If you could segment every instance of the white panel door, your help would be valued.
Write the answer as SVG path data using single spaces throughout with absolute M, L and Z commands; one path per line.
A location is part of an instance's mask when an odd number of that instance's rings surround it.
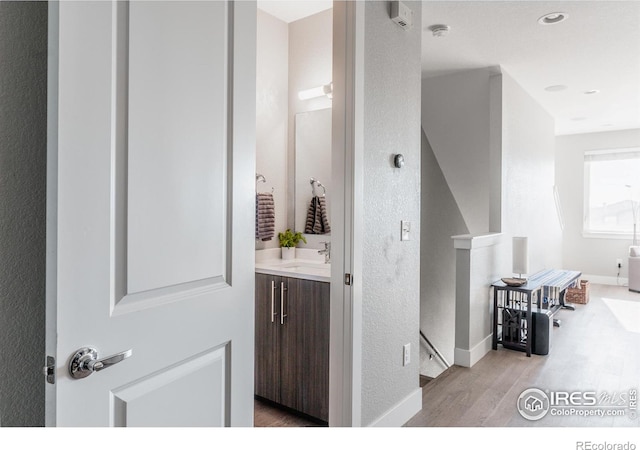
M 252 426 L 253 417 L 253 241 L 255 134 L 255 3 L 218 1 L 68 1 L 51 5 L 50 21 L 52 25 L 50 64 L 57 64 L 57 95 L 50 96 L 51 139 L 48 195 L 52 198 L 48 250 L 54 257 L 49 268 L 49 302 L 54 305 L 57 335 L 55 401 L 55 423 L 59 426 Z M 102 359 L 131 349 L 120 362 Z M 72 355 L 81 348 L 86 349 L 74 365 Z

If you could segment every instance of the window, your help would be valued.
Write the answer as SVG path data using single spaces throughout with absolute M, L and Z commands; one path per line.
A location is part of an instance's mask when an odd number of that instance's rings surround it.
M 638 224 L 640 204 L 640 147 L 629 149 L 585 151 L 584 167 L 585 173 L 585 205 L 584 232 L 596 234 L 615 234 L 627 237 L 633 233 L 634 224 Z

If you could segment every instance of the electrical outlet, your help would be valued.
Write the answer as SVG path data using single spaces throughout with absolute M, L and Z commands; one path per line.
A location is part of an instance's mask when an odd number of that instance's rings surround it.
M 403 345 L 403 366 L 407 366 L 410 362 L 410 348 L 411 344 L 410 343 Z
M 621 268 L 622 266 L 623 260 L 621 259 L 617 259 L 616 262 L 616 266 L 617 268 Z

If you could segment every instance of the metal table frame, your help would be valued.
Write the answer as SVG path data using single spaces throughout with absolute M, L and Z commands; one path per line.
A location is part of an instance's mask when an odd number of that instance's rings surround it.
M 500 280 L 492 284 L 494 296 L 492 349 L 497 350 L 498 344 L 502 344 L 505 348 L 527 352 L 527 356 L 531 357 L 533 337 L 533 312 L 553 309 L 553 313 L 563 307 L 572 308 L 564 304 L 564 294 L 567 288 L 576 285 L 582 273 L 577 271 L 555 270 L 545 270 L 535 274 L 528 279 L 527 283 L 521 286 L 509 286 Z M 523 333 L 520 340 L 525 342 L 504 341 L 504 318 L 501 324 L 499 314 L 506 309 L 523 312 L 526 317 L 526 327 L 520 327 L 517 331 Z M 499 334 L 497 329 L 501 327 Z

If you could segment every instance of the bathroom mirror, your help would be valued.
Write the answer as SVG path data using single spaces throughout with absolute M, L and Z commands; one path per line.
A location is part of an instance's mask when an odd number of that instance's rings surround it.
M 326 215 L 329 227 L 331 223 L 330 219 L 331 179 L 331 108 L 317 110 L 295 114 L 295 146 L 294 221 L 295 229 L 304 232 L 308 214 L 313 196 L 317 195 L 321 198 L 324 194 Z M 324 186 L 324 189 L 317 184 L 309 182 L 312 178 Z M 326 236 L 331 233 L 319 233 Z

